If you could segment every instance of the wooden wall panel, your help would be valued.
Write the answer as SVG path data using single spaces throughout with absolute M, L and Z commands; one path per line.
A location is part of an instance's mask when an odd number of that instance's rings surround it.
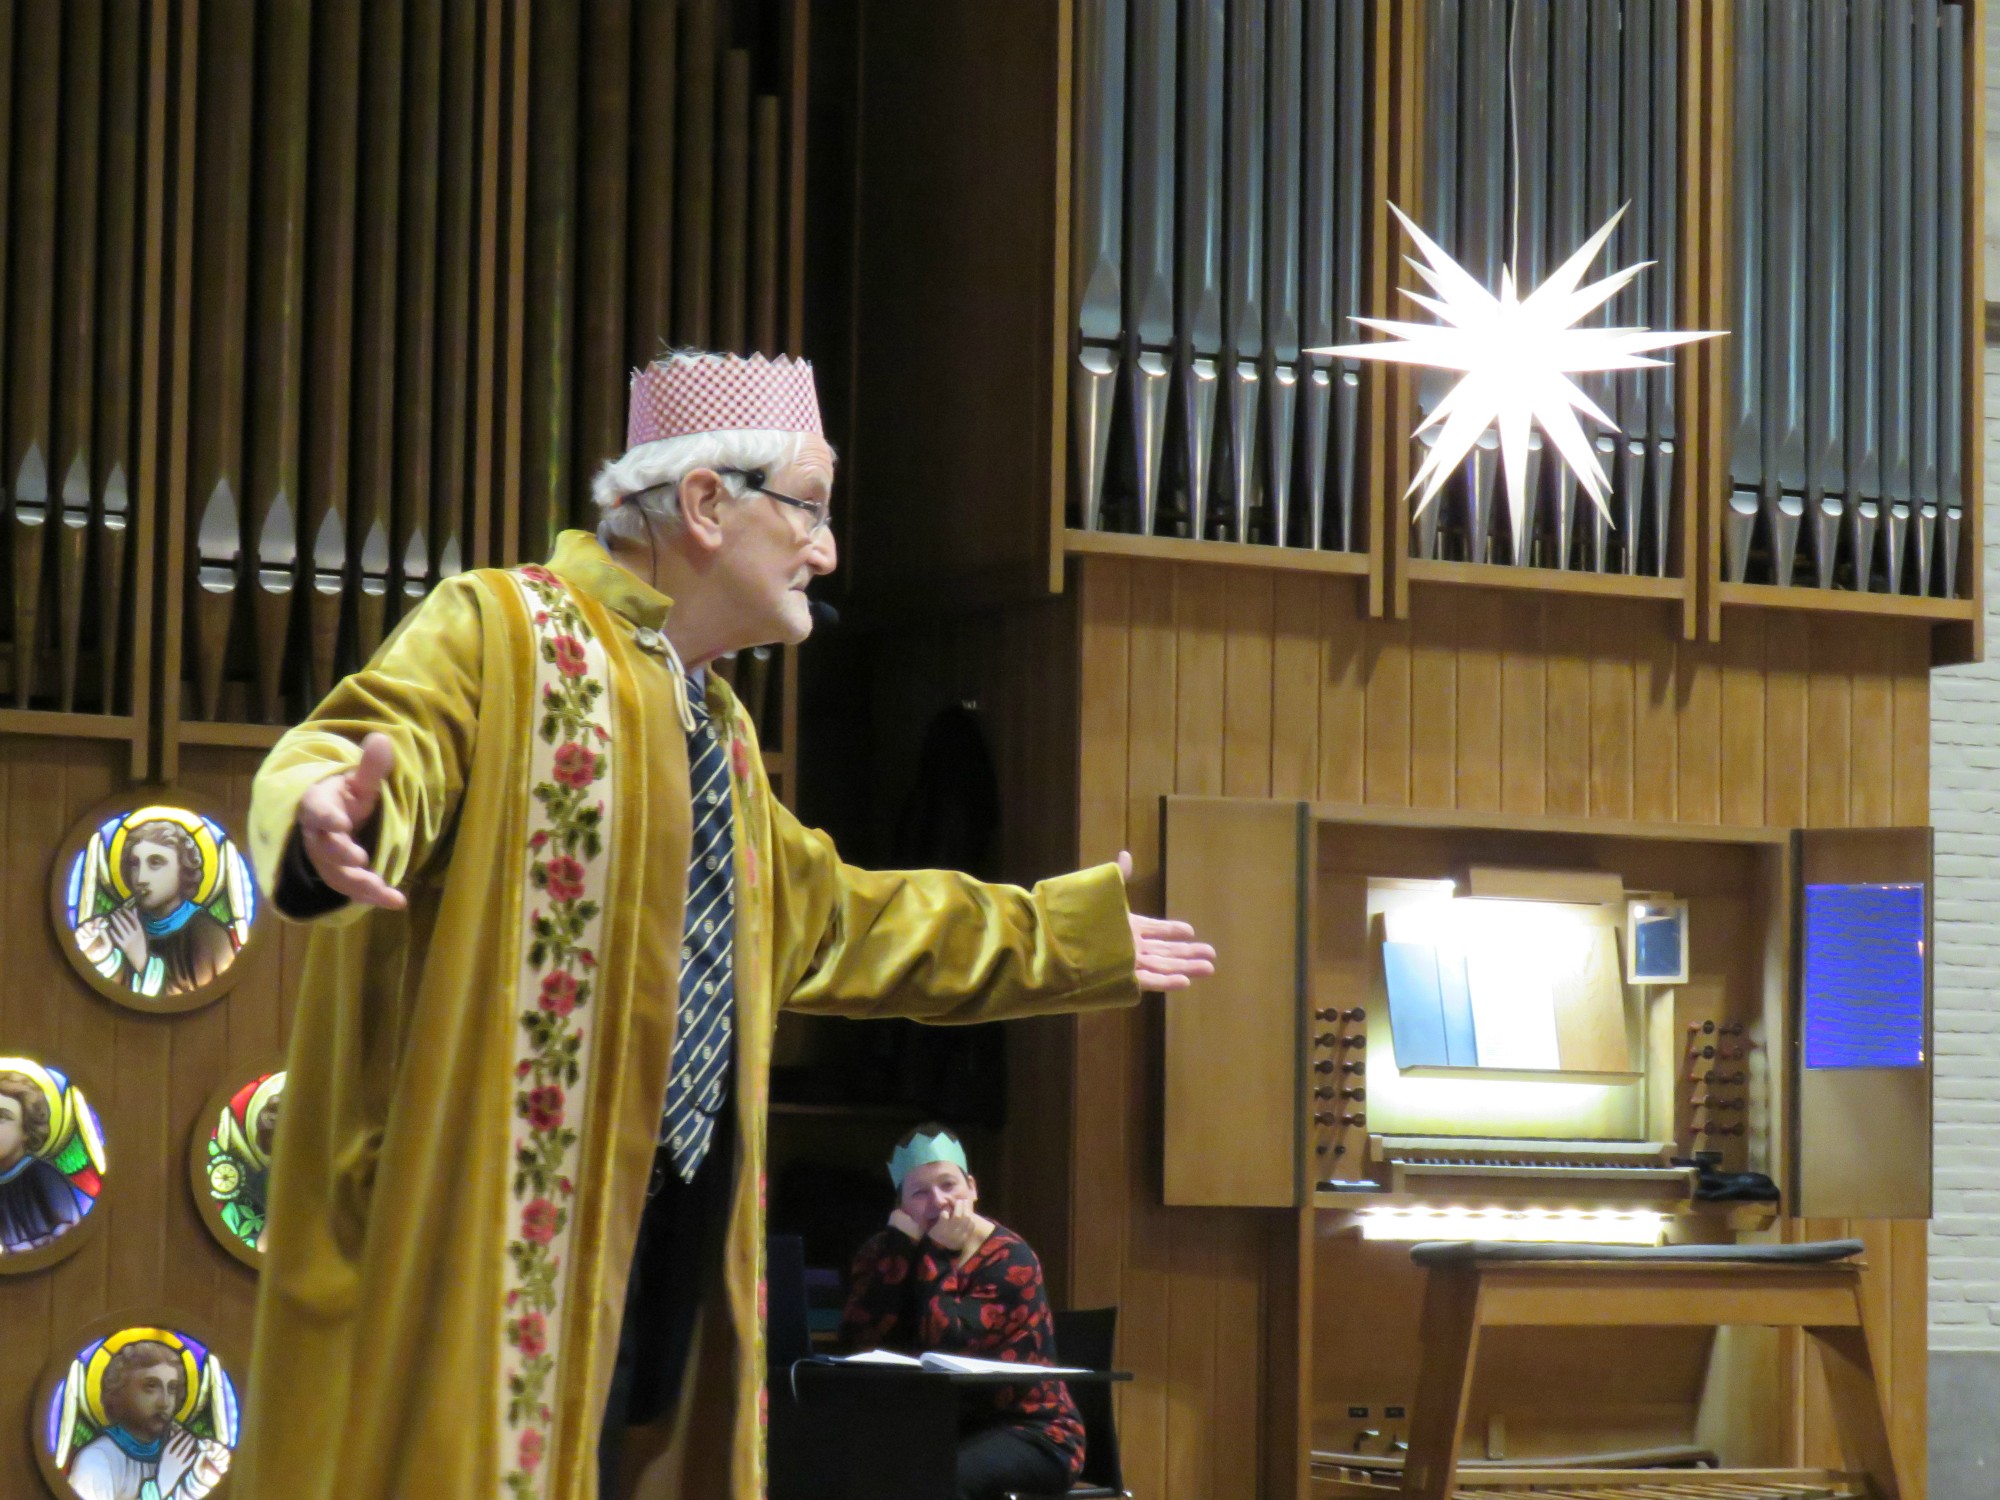
M 1735 618 L 1722 645 L 1682 640 L 1677 612 L 1651 601 L 1510 597 L 1418 584 L 1408 622 L 1361 619 L 1353 579 L 1273 582 L 1196 564 L 1088 557 L 1070 574 L 1079 620 L 1078 854 L 1087 861 L 1130 847 L 1136 860 L 1135 903 L 1157 902 L 1159 797 L 1168 793 L 1303 796 L 1324 800 L 1751 825 L 1878 824 L 1927 819 L 1928 636 L 1922 623 L 1898 623 L 1859 643 L 1848 625 L 1806 617 Z M 1272 1305 L 1276 1237 L 1258 1212 L 1166 1209 L 1159 1200 L 1159 1007 L 1131 1013 L 1075 1022 L 1069 1282 L 1051 1282 L 1064 1303 L 1121 1306 L 1120 1362 L 1137 1378 L 1118 1395 L 1128 1486 L 1164 1500 L 1250 1495 L 1264 1466 L 1265 1353 L 1257 1309 Z M 1789 1235 L 1854 1232 L 1869 1241 L 1869 1304 L 1883 1329 L 1899 1450 L 1910 1464 L 1923 1462 L 1924 1247 L 1922 1224 L 1791 1224 Z M 1798 1439 L 1812 1452 L 1826 1435 L 1810 1379 Z
M 1409 652 L 1409 722 L 1407 731 L 1411 805 L 1424 808 L 1449 808 L 1456 801 L 1458 644 L 1455 614 L 1459 599 L 1448 596 L 1420 613 L 1413 611 Z
M 1383 793 L 1367 791 L 1375 752 L 1368 735 L 1368 680 L 1372 659 L 1369 646 L 1360 632 L 1338 629 L 1334 623 L 1344 610 L 1351 612 L 1352 586 L 1344 580 L 1325 579 L 1318 582 L 1319 608 L 1319 789 L 1343 801 L 1358 802 L 1369 796 L 1383 797 Z
M 1502 714 L 1500 691 L 1502 640 L 1498 629 L 1504 597 L 1484 592 L 1467 595 L 1458 602 L 1455 746 L 1456 804 L 1464 808 L 1490 812 L 1498 810 L 1503 763 Z
M 12 919 L 0 925 L 0 963 L 10 980 L 0 991 L 0 1052 L 24 1051 L 67 1062 L 90 1091 L 103 1121 L 109 1166 L 96 1229 L 78 1252 L 45 1272 L 0 1279 L 0 1392 L 7 1393 L 15 1423 L 50 1354 L 82 1326 L 112 1311 L 169 1306 L 193 1318 L 239 1361 L 248 1351 L 256 1277 L 215 1243 L 200 1220 L 187 1178 L 187 1148 L 210 1094 L 227 1078 L 261 1064 L 282 1048 L 289 1025 L 285 995 L 303 954 L 303 934 L 265 916 L 231 992 L 199 1011 L 161 1018 L 116 1006 L 85 986 L 60 952 L 46 915 L 51 862 L 75 819 L 126 783 L 127 749 L 122 743 L 9 735 L 0 737 L 0 875 Z M 232 828 L 241 828 L 258 754 L 242 749 L 191 752 L 181 784 L 218 802 Z M 17 1424 L 14 1438 L 0 1444 L 0 1495 L 28 1497 L 42 1493 L 42 1482 Z
M 1500 810 L 1525 816 L 1541 816 L 1546 806 L 1546 772 L 1548 666 L 1545 651 L 1544 613 L 1541 602 L 1533 597 L 1504 596 L 1496 628 L 1500 665 Z
M 1546 764 L 1547 812 L 1551 815 L 1582 816 L 1589 811 L 1589 755 L 1591 666 L 1587 648 L 1590 625 L 1590 606 L 1588 600 L 1553 596 L 1544 602 L 1544 638 L 1548 664 L 1546 711 L 1547 745 L 1553 747 Z

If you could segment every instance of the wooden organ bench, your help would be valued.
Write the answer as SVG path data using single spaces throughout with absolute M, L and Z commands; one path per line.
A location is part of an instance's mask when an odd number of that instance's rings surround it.
M 1400 1472 L 1346 1469 L 1315 1484 L 1321 1496 L 1401 1495 L 1406 1500 L 1490 1500 L 1517 1495 L 1549 1500 L 1899 1500 L 1902 1496 L 1860 1302 L 1862 1242 L 1847 1240 L 1808 1244 L 1757 1246 L 1689 1245 L 1646 1247 L 1436 1241 L 1415 1246 L 1411 1257 L 1428 1271 L 1422 1314 L 1422 1362 L 1409 1451 Z M 1714 1327 L 1799 1326 L 1821 1350 L 1836 1420 L 1850 1471 L 1566 1468 L 1462 1464 L 1459 1451 L 1481 1331 L 1497 1327 Z

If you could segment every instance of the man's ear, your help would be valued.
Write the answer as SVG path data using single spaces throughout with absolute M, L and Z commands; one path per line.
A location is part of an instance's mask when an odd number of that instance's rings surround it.
M 720 548 L 723 539 L 720 512 L 722 505 L 729 497 L 719 477 L 711 468 L 697 468 L 685 475 L 675 491 L 684 532 L 704 550 L 711 553 Z

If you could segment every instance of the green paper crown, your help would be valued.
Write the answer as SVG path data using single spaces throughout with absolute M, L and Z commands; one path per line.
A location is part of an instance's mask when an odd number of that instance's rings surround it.
M 962 1145 L 948 1134 L 941 1132 L 933 1136 L 917 1135 L 894 1151 L 888 1165 L 889 1175 L 899 1191 L 904 1177 L 916 1167 L 939 1162 L 950 1162 L 969 1174 L 969 1167 Z

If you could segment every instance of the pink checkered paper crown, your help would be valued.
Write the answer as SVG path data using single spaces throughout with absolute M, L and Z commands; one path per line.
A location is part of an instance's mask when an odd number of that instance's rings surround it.
M 632 372 L 627 439 L 628 448 L 687 435 L 728 430 L 774 431 L 823 434 L 811 363 L 784 355 L 777 357 L 702 354 L 672 355 Z

